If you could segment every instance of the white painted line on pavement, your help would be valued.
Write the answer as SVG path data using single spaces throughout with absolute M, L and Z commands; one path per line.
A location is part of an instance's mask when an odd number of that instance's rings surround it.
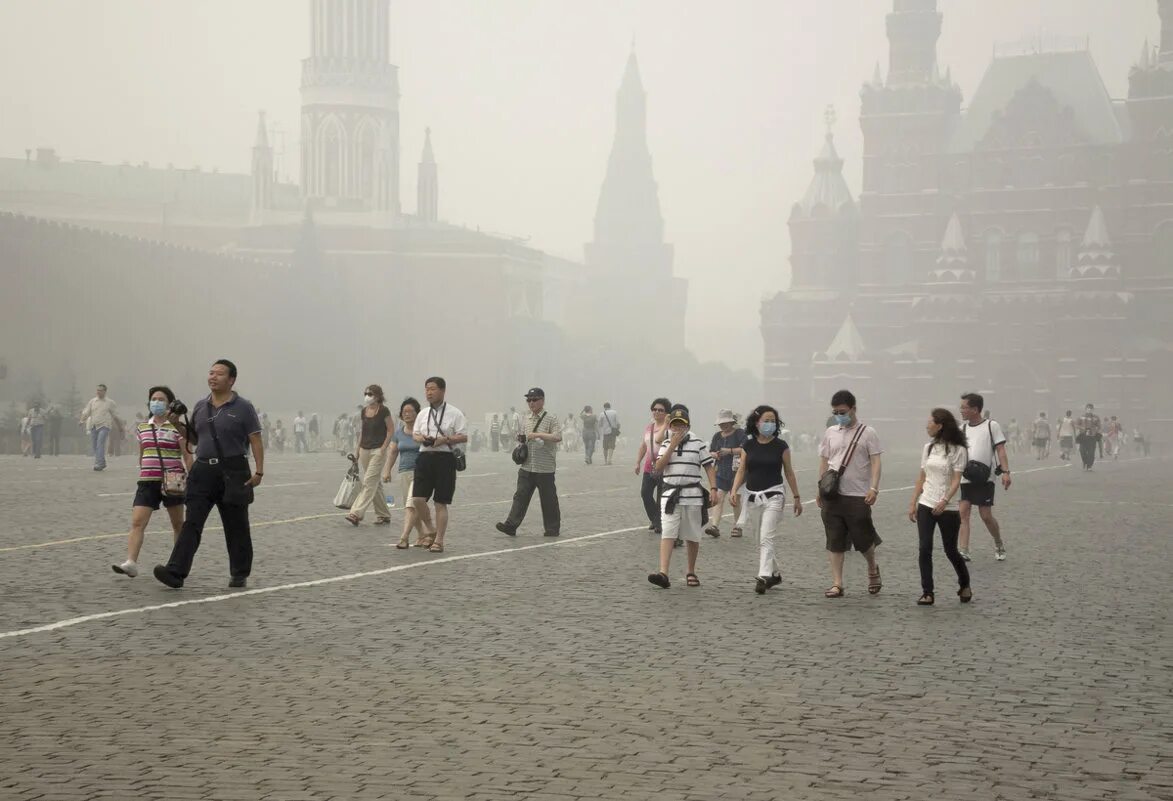
M 299 482 L 272 484 L 263 484 L 255 489 L 259 490 L 287 487 L 314 485 L 320 483 L 315 481 L 309 481 L 305 482 Z M 105 493 L 97 494 L 97 497 L 107 498 L 108 497 L 119 497 L 134 496 L 136 492 L 121 492 L 119 493 Z
M 222 594 L 172 602 L 85 615 L 29 628 L 0 632 L 0 639 L 19 637 L 54 631 L 96 621 L 191 605 L 229 601 L 251 596 L 338 583 L 442 564 L 486 557 L 499 556 L 581 542 L 607 536 L 644 530 L 645 526 L 639 526 L 608 531 L 525 546 L 520 546 L 435 559 L 357 573 Z
M 124 537 L 128 535 L 126 531 L 89 535 L 37 543 L 30 543 L 12 546 L 0 547 L 0 553 L 5 553 L 23 550 L 30 550 L 74 543 Z M 344 516 L 343 509 L 332 512 L 295 517 L 286 519 L 254 522 L 249 523 L 252 529 L 264 527 Z M 563 493 L 558 496 L 562 498 L 626 491 L 630 491 L 630 487 L 621 487 L 573 493 Z M 503 500 L 465 504 L 456 504 L 454 508 L 459 509 L 511 504 L 512 498 Z M 204 531 L 222 531 L 222 526 L 206 526 Z M 391 512 L 403 512 L 403 506 L 391 507 Z

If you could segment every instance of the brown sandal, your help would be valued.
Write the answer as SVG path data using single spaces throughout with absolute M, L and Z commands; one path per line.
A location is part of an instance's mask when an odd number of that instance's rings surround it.
M 840 585 L 833 585 L 823 593 L 826 598 L 841 598 L 845 596 L 844 588 Z
M 352 514 L 345 515 L 345 520 L 353 526 L 357 527 L 361 522 L 359 518 Z
M 868 573 L 869 582 L 868 587 L 868 593 L 874 595 L 879 593 L 883 585 L 881 580 L 880 571 L 877 565 L 876 571 Z
M 441 553 L 445 550 L 443 544 L 437 543 L 433 543 L 428 547 L 428 551 L 432 553 Z
M 407 549 L 410 547 L 409 543 L 407 539 L 400 539 L 396 545 L 395 544 L 396 549 Z
M 429 548 L 434 541 L 436 536 L 435 532 L 430 533 L 425 533 L 425 536 L 417 540 L 413 547 Z

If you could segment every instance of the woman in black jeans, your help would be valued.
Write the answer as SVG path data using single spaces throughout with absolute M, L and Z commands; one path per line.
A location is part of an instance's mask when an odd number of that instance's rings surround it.
M 961 520 L 956 505 L 962 474 L 968 460 L 966 439 L 951 411 L 943 408 L 932 409 L 925 429 L 930 438 L 922 453 L 921 467 L 909 508 L 909 519 L 917 524 L 919 536 L 919 562 L 923 595 L 917 600 L 918 605 L 931 605 L 935 602 L 932 557 L 934 529 L 939 526 L 944 552 L 956 571 L 960 587 L 958 595 L 962 603 L 968 603 L 972 598 L 969 573 L 964 559 L 958 550 L 958 540 Z
M 645 427 L 634 471 L 636 475 L 642 475 L 641 484 L 641 496 L 649 522 L 649 529 L 657 533 L 661 533 L 661 512 L 658 494 L 659 477 L 653 469 L 654 463 L 658 456 L 661 444 L 668 438 L 667 414 L 672 405 L 667 398 L 657 398 L 651 403 L 652 421 Z

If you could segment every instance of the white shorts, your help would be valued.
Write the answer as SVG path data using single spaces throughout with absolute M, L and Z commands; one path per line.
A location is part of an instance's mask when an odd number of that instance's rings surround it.
M 678 505 L 672 514 L 662 513 L 661 519 L 662 529 L 662 539 L 679 539 L 689 542 L 700 542 L 702 530 L 702 507 Z

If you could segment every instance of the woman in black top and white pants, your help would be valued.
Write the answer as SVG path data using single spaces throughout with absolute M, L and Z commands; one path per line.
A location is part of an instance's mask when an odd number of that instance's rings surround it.
M 729 497 L 734 508 L 740 504 L 739 490 L 744 485 L 748 491 L 746 501 L 751 514 L 750 521 L 759 531 L 759 566 L 754 591 L 762 595 L 769 588 L 781 583 L 778 543 L 779 531 L 785 507 L 784 475 L 793 495 L 795 516 L 801 515 L 802 509 L 788 444 L 778 437 L 779 419 L 777 411 L 768 405 L 760 405 L 748 416 L 746 424 L 747 439 L 738 452 L 740 463 Z

